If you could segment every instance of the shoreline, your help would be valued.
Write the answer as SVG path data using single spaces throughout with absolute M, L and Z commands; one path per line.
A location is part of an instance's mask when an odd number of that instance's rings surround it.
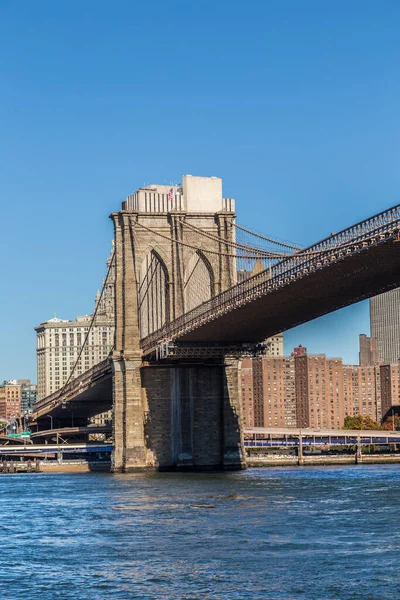
M 297 456 L 256 457 L 247 457 L 246 462 L 249 468 L 284 466 L 296 466 L 341 465 L 368 464 L 400 464 L 400 454 L 366 454 L 361 456 L 353 455 L 325 455 L 311 456 L 303 455 L 302 460 Z
M 379 455 L 363 455 L 359 457 L 352 455 L 314 456 L 304 456 L 301 462 L 297 456 L 290 456 L 262 457 L 258 458 L 252 457 L 247 457 L 246 462 L 247 468 L 263 468 L 303 466 L 354 465 L 400 464 L 400 454 L 393 455 L 387 454 Z M 71 463 L 43 462 L 40 466 L 40 473 L 110 473 L 111 466 L 110 463 L 95 463 L 77 462 Z M 155 467 L 154 472 L 159 471 Z

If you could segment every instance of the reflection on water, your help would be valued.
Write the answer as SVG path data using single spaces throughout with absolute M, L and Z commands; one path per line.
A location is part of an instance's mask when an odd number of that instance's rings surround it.
M 2 475 L 0 479 L 1 537 L 1 562 L 0 599 L 57 598 L 65 600 L 168 599 L 357 600 L 398 600 L 400 596 L 397 569 L 400 534 L 398 524 L 400 466 L 369 466 L 267 469 L 225 474 L 148 474 L 116 476 L 101 474 L 74 475 L 60 474 Z

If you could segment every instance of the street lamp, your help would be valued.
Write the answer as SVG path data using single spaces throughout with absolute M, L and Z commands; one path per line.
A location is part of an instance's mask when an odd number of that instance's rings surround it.
M 53 417 L 50 415 L 46 415 L 47 417 L 51 419 L 51 429 L 53 429 Z

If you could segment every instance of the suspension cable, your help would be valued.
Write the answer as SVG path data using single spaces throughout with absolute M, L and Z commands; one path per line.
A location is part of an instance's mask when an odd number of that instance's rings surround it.
M 136 220 L 135 224 L 138 225 L 149 232 L 169 241 L 201 252 L 224 257 L 253 260 L 266 258 L 268 256 L 262 255 L 262 251 L 258 251 L 255 255 L 234 254 L 216 251 L 195 246 L 165 235 L 149 228 Z M 290 260 L 303 260 L 312 255 L 318 255 L 334 251 L 342 250 L 354 243 L 351 241 L 346 241 L 344 243 L 316 250 L 300 249 L 292 255 L 283 255 L 282 257 L 272 256 L 269 258 L 282 258 L 283 261 Z M 287 246 L 292 248 L 292 246 Z
M 269 238 L 256 233 L 251 230 L 237 224 L 238 223 L 233 223 L 233 225 L 237 228 L 258 238 L 287 248 L 294 250 L 301 250 L 301 247 L 283 242 L 272 239 L 274 238 Z
M 258 251 L 256 255 L 233 254 L 205 249 L 186 243 L 176 239 L 177 238 L 170 237 L 149 228 L 138 221 L 134 224 L 139 226 L 153 234 L 157 235 L 167 240 L 195 250 L 201 250 L 202 252 L 211 254 L 219 256 L 224 256 L 232 258 L 249 259 L 254 259 L 267 258 L 267 256 L 261 256 L 263 253 L 263 251 Z M 280 258 L 275 256 L 271 256 L 271 258 Z M 287 254 L 283 256 L 287 258 Z
M 71 380 L 77 366 L 81 358 L 84 349 L 86 345 L 98 311 L 105 289 L 108 279 L 115 257 L 115 248 L 110 260 L 105 279 L 104 280 L 100 295 L 96 304 L 95 308 L 89 327 L 77 358 L 66 382 L 63 386 L 59 391 L 60 396 L 61 395 Z M 111 355 L 112 351 L 111 349 L 109 356 Z
M 179 220 L 183 225 L 188 227 L 200 234 L 211 239 L 219 242 L 222 244 L 234 247 L 235 248 L 249 252 L 254 251 L 260 254 L 259 258 L 263 257 L 268 258 L 282 258 L 288 256 L 288 254 L 281 253 L 264 250 L 256 248 L 252 246 L 242 244 L 237 242 L 233 242 L 211 233 L 202 230 L 184 220 Z

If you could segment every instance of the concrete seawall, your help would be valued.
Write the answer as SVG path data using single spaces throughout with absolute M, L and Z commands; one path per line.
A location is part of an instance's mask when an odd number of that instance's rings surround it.
M 303 466 L 320 465 L 333 465 L 374 464 L 385 464 L 400 463 L 400 454 L 367 454 L 361 456 L 361 460 L 354 455 L 313 455 L 315 456 L 305 455 L 303 458 Z M 248 468 L 263 467 L 288 466 L 296 466 L 300 463 L 297 456 L 291 455 L 285 456 L 281 455 L 275 456 L 272 455 L 268 457 L 259 457 L 251 456 L 246 458 L 246 463 Z

